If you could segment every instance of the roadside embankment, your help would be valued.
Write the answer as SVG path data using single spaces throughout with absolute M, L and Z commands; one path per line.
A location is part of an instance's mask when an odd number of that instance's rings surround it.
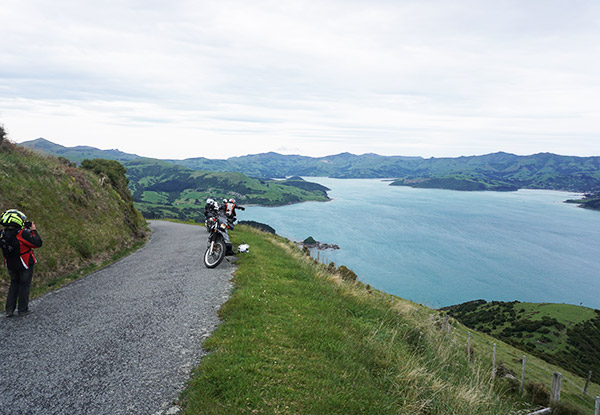
M 357 281 L 346 281 L 306 255 L 290 241 L 240 225 L 233 233 L 234 243 L 249 243 L 251 252 L 239 255 L 232 296 L 219 312 L 224 322 L 204 345 L 211 353 L 202 360 L 182 397 L 185 414 L 230 414 L 253 413 L 310 414 L 414 414 L 418 413 L 453 414 L 479 413 L 504 415 L 528 405 L 518 399 L 506 396 L 502 384 L 492 380 L 491 359 L 482 354 L 470 363 L 463 345 L 441 328 L 443 321 L 440 312 L 377 291 Z
M 43 246 L 35 251 L 38 262 L 35 269 L 32 290 L 34 296 L 47 291 L 79 277 L 82 270 L 94 270 L 119 258 L 138 247 L 144 242 L 147 234 L 146 221 L 134 207 L 127 185 L 124 168 L 117 162 L 105 160 L 103 164 L 94 165 L 97 169 L 78 168 L 66 160 L 40 155 L 5 140 L 0 146 L 0 211 L 15 208 L 24 212 L 35 223 L 43 241 Z M 8 285 L 8 275 L 4 267 L 0 267 L 0 307 L 5 299 Z

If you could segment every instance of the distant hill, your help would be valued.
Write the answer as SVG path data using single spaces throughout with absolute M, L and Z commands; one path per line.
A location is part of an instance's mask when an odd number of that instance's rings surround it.
M 172 218 L 202 222 L 205 203 L 208 196 L 219 201 L 224 198 L 235 198 L 239 205 L 257 204 L 268 206 L 282 205 L 306 201 L 329 201 L 326 187 L 318 184 L 305 181 L 299 177 L 283 180 L 255 179 L 238 172 L 215 172 L 194 170 L 170 162 L 152 159 L 137 159 L 125 163 L 132 193 L 138 209 L 148 218 Z
M 441 309 L 469 328 L 486 333 L 518 348 L 533 354 L 549 362 L 565 368 L 583 377 L 587 377 L 588 371 L 592 369 L 594 382 L 600 381 L 600 323 L 600 311 L 585 307 L 563 304 L 505 302 L 477 300 Z
M 505 153 L 496 153 L 480 156 L 453 158 L 429 159 L 423 163 L 411 174 L 392 184 L 399 185 L 408 185 L 414 187 L 424 187 L 447 188 L 459 190 L 515 190 L 521 188 L 558 190 L 581 192 L 589 192 L 600 188 L 600 157 L 585 157 L 563 156 L 547 153 L 541 153 L 528 156 L 521 156 Z
M 223 163 L 216 161 L 206 161 L 207 168 L 212 163 L 212 171 L 187 168 L 185 163 L 177 164 L 171 161 L 143 158 L 133 154 L 124 153 L 117 150 L 101 150 L 90 147 L 62 147 L 42 138 L 21 144 L 31 149 L 46 154 L 51 154 L 79 164 L 84 160 L 107 159 L 121 161 L 127 170 L 126 174 L 136 207 L 147 219 L 170 218 L 202 222 L 204 218 L 203 213 L 206 199 L 210 197 L 220 200 L 224 198 L 235 198 L 239 204 L 256 204 L 270 206 L 282 205 L 307 201 L 329 201 L 327 194 L 328 188 L 315 183 L 311 183 L 297 177 L 286 180 L 253 179 L 238 171 L 228 171 L 223 169 Z
M 600 192 L 600 157 L 586 157 L 564 156 L 548 153 L 520 156 L 502 152 L 484 155 L 453 158 L 430 158 L 394 156 L 382 156 L 375 154 L 356 155 L 345 153 L 318 158 L 294 155 L 284 155 L 271 152 L 219 160 L 203 158 L 190 158 L 183 160 L 165 160 L 195 170 L 222 172 L 239 172 L 251 177 L 268 178 L 282 178 L 292 176 L 301 176 L 345 178 L 390 178 L 397 179 L 392 185 L 460 190 L 485 190 L 510 191 L 522 188 L 560 190 L 578 192 Z M 35 148 L 76 161 L 92 157 L 110 158 L 123 161 L 135 160 L 137 156 L 113 150 L 99 150 L 86 147 L 53 147 L 45 140 L 40 139 L 22 144 L 27 147 Z
M 141 157 L 137 155 L 125 153 L 116 149 L 110 150 L 102 150 L 92 147 L 85 146 L 65 147 L 51 142 L 43 138 L 38 138 L 38 139 L 22 143 L 21 145 L 33 150 L 58 157 L 63 157 L 75 163 L 80 163 L 85 159 L 93 159 L 98 158 L 121 161 L 130 161 Z
M 238 157 L 233 157 L 226 160 L 211 160 L 204 158 L 194 158 L 183 160 L 171 160 L 172 162 L 196 169 L 209 169 L 215 171 L 237 171 L 255 177 L 281 178 L 291 176 L 301 176 L 345 178 L 390 178 L 403 176 L 411 171 L 413 164 L 424 159 L 416 157 L 384 156 L 373 154 L 355 155 L 347 153 L 317 158 L 295 155 L 283 155 L 272 152 Z

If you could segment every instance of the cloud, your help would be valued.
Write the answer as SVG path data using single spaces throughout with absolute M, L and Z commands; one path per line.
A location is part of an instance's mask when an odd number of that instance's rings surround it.
M 374 1 L 239 1 L 203 2 L 180 0 L 166 4 L 156 1 L 122 0 L 94 4 L 65 0 L 48 3 L 41 0 L 5 0 L 0 11 L 0 62 L 0 119 L 18 142 L 42 136 L 65 145 L 119 146 L 122 150 L 156 157 L 166 153 L 171 159 L 198 156 L 221 157 L 281 149 L 308 155 L 325 155 L 343 151 L 430 156 L 451 156 L 503 150 L 523 154 L 544 151 L 583 155 L 599 154 L 600 78 L 599 28 L 594 19 L 600 11 L 596 2 L 582 0 L 566 4 L 556 1 L 500 1 L 495 3 L 462 0 L 456 2 Z

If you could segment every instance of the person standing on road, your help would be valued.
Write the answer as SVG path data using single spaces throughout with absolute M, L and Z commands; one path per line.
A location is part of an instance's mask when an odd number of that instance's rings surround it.
M 42 241 L 34 223 L 28 221 L 23 213 L 15 209 L 10 209 L 3 213 L 0 219 L 0 224 L 5 227 L 0 233 L 0 244 L 4 258 L 4 263 L 7 268 L 10 279 L 10 284 L 5 307 L 6 317 L 12 317 L 17 308 L 20 317 L 30 313 L 29 304 L 29 297 L 34 265 L 37 262 L 31 250 L 42 246 Z

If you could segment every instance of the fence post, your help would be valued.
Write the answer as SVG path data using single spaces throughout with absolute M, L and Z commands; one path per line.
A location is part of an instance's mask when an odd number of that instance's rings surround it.
M 522 373 L 520 389 L 520 394 L 523 395 L 524 389 L 525 380 L 526 366 L 526 355 L 523 355 L 522 362 Z
M 492 379 L 495 379 L 496 373 L 496 343 L 493 343 L 493 353 L 492 372 Z
M 589 370 L 588 376 L 586 382 L 584 389 L 584 394 L 587 394 L 587 390 L 590 382 L 591 381 L 592 371 L 593 370 Z
M 596 396 L 595 401 L 595 415 L 600 415 L 600 396 Z
M 468 361 L 471 361 L 471 334 L 472 333 L 468 332 L 467 350 L 468 357 Z
M 562 374 L 559 372 L 555 372 L 553 376 L 551 399 L 553 401 L 560 401 L 560 394 L 561 388 Z

